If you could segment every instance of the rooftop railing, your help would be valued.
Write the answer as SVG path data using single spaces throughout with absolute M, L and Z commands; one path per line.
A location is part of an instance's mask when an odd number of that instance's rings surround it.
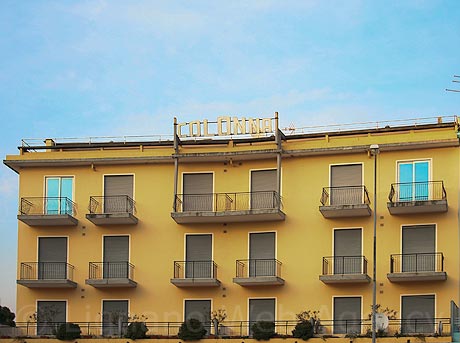
M 443 181 L 426 181 L 422 182 L 400 183 L 392 183 L 390 191 L 388 198 L 391 203 L 398 202 L 426 201 L 437 200 L 446 200 L 447 196 Z
M 324 187 L 322 193 L 320 201 L 323 206 L 344 205 L 348 205 L 369 204 L 370 202 L 368 192 L 365 186 L 363 185 L 361 186 L 352 186 L 330 187 Z
M 19 212 L 22 215 L 70 215 L 72 216 L 76 214 L 76 206 L 74 202 L 70 199 L 66 197 L 24 197 L 26 198 L 21 198 Z
M 136 212 L 135 201 L 130 197 L 126 195 L 115 195 L 113 196 L 91 196 L 89 206 L 88 208 L 91 214 L 100 214 L 123 213 L 130 213 L 132 214 Z

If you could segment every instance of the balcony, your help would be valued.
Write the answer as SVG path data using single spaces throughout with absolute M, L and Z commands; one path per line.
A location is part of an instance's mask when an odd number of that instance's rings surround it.
M 445 281 L 447 278 L 447 274 L 444 270 L 444 258 L 442 253 L 415 253 L 411 254 L 393 254 L 390 258 L 390 273 L 386 275 L 391 282 L 402 282 L 425 281 Z
M 90 213 L 86 214 L 86 218 L 94 224 L 99 226 L 108 225 L 134 225 L 138 223 L 138 218 L 133 214 L 136 212 L 135 201 L 126 195 L 118 195 L 116 196 L 91 196 L 88 210 L 89 208 Z
M 121 262 L 89 262 L 89 278 L 84 282 L 96 288 L 119 288 L 123 287 L 128 288 L 132 288 L 137 287 L 137 283 L 133 281 L 134 271 L 134 265 L 128 262 L 125 261 Z
M 392 184 L 388 199 L 390 201 L 386 204 L 391 215 L 411 214 L 432 213 L 440 213 L 448 211 L 447 195 L 442 181 L 429 181 L 425 182 L 399 183 Z
M 77 288 L 77 283 L 73 281 L 74 266 L 65 262 L 22 262 L 20 268 L 20 278 L 17 282 L 17 284 L 30 288 Z
M 259 192 L 223 193 L 197 194 L 195 195 L 187 194 L 180 194 L 176 195 L 174 207 L 171 217 L 179 224 L 188 223 L 214 223 L 279 221 L 285 220 L 285 215 L 281 210 L 282 205 L 280 195 L 274 191 L 261 191 Z
M 236 276 L 233 280 L 233 282 L 242 286 L 277 286 L 284 285 L 285 281 L 281 277 L 281 262 L 275 259 L 250 259 L 246 260 L 236 260 Z
M 66 197 L 28 197 L 26 198 L 21 198 L 19 213 L 17 217 L 19 220 L 30 226 L 75 226 L 78 224 L 78 220 L 74 216 L 76 212 L 76 204 Z
M 339 284 L 362 283 L 370 283 L 371 279 L 367 274 L 367 259 L 363 256 L 332 256 L 328 257 L 323 257 L 322 275 L 318 277 L 324 284 Z
M 171 283 L 178 287 L 217 287 L 221 284 L 217 277 L 217 264 L 213 261 L 174 261 L 174 276 L 171 280 Z
M 327 187 L 323 188 L 322 196 L 320 201 L 322 205 L 318 208 L 325 218 L 363 217 L 370 216 L 371 214 L 371 210 L 369 206 L 370 202 L 368 192 L 365 186 L 345 186 L 341 187 Z

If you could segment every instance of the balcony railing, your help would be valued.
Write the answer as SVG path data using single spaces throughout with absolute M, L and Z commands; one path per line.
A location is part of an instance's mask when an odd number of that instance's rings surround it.
M 324 187 L 322 193 L 320 201 L 323 206 L 346 205 L 370 204 L 368 192 L 365 186 L 363 185 L 361 186 L 352 186 L 330 187 Z
M 121 261 L 119 262 L 89 262 L 89 280 L 112 279 L 127 279 L 134 280 L 134 265 L 126 261 Z
M 440 200 L 446 200 L 447 196 L 443 181 L 427 181 L 423 182 L 401 183 L 392 183 L 390 191 L 388 198 L 390 203 L 401 202 L 425 201 Z
M 367 274 L 367 259 L 363 256 L 330 256 L 328 257 L 323 257 L 323 262 L 322 271 L 323 275 L 349 274 Z
M 390 257 L 390 273 L 409 273 L 432 272 L 444 272 L 444 258 L 442 252 L 436 253 L 423 253 L 401 254 L 392 254 Z
M 76 206 L 74 202 L 70 199 L 66 197 L 28 197 L 26 198 L 21 198 L 19 210 L 20 215 L 67 215 L 74 216 L 76 213 Z
M 191 279 L 200 278 L 217 279 L 217 265 L 214 261 L 211 260 L 207 261 L 174 261 L 174 278 L 178 279 L 193 278 Z
M 74 266 L 68 263 L 64 262 L 22 262 L 20 268 L 20 280 L 73 280 Z
M 199 194 L 180 194 L 176 195 L 174 206 L 174 212 L 200 211 L 219 212 L 241 211 L 245 211 L 257 209 L 280 209 L 282 205 L 280 195 L 275 191 L 262 191 L 258 192 L 219 193 Z
M 88 208 L 91 214 L 101 214 L 124 213 L 128 213 L 132 214 L 136 212 L 135 201 L 130 197 L 126 195 L 116 195 L 114 196 L 91 196 L 89 206 Z
M 268 276 L 281 277 L 281 267 L 282 263 L 275 259 L 248 259 L 244 260 L 236 260 L 236 278 L 244 278 L 261 277 Z

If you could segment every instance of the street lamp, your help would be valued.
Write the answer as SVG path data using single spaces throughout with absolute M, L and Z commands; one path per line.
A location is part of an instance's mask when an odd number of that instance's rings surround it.
M 372 305 L 372 343 L 376 343 L 376 260 L 377 256 L 376 249 L 377 210 L 377 157 L 380 151 L 379 149 L 379 145 L 375 144 L 372 144 L 369 149 L 370 155 L 374 157 L 374 184 L 373 217 L 373 274 Z

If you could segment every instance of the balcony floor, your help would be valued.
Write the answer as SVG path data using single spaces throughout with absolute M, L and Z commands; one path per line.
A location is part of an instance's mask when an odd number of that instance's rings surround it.
M 133 288 L 137 287 L 137 282 L 127 278 L 107 278 L 103 279 L 86 279 L 85 282 L 88 285 L 92 286 L 96 288 Z
M 401 282 L 406 282 L 429 281 L 443 281 L 447 280 L 447 272 L 433 272 L 427 271 L 429 272 L 413 272 L 391 273 L 387 273 L 387 278 L 392 282 L 398 283 Z
M 17 218 L 19 220 L 30 226 L 75 226 L 78 224 L 78 220 L 72 216 L 68 214 L 62 214 L 58 215 L 18 215 Z
M 319 209 L 322 214 L 325 218 L 334 218 L 357 217 L 361 217 L 370 216 L 372 212 L 368 204 L 356 204 L 354 205 L 340 205 L 324 206 L 320 206 Z
M 99 214 L 95 214 L 89 213 L 91 214 L 86 214 L 86 218 L 94 224 L 98 226 L 109 225 L 134 225 L 138 223 L 138 218 L 131 213 L 113 213 Z
M 31 280 L 27 280 L 21 279 L 23 280 L 17 280 L 17 284 L 30 288 L 75 288 L 77 287 L 77 283 L 68 279 L 49 279 Z
M 254 210 L 234 211 L 224 211 L 220 212 L 204 211 L 173 212 L 172 211 L 171 216 L 178 224 L 193 223 L 218 223 L 241 222 L 253 222 L 276 221 L 281 221 L 285 220 L 285 213 L 277 209 L 252 209 Z
M 321 281 L 326 284 L 339 284 L 362 283 L 370 283 L 371 279 L 367 274 L 333 274 L 331 275 L 320 275 L 319 277 L 320 281 Z
M 275 276 L 260 276 L 256 277 L 241 277 L 233 278 L 233 282 L 242 286 L 268 286 L 272 285 L 275 286 L 279 286 L 284 285 L 285 281 L 285 280 L 279 277 Z
M 389 211 L 391 215 L 410 214 L 433 213 L 442 213 L 448 211 L 448 205 L 447 200 L 432 200 L 430 201 L 419 201 L 397 202 L 388 202 L 387 205 Z
M 212 278 L 173 278 L 169 281 L 173 284 L 178 287 L 217 287 L 221 285 L 221 283 L 218 279 Z

